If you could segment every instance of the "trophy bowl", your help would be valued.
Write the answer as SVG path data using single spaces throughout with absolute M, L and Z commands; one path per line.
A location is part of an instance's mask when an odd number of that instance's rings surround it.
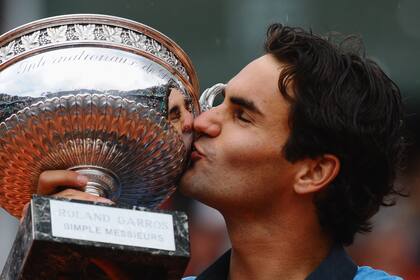
M 190 113 L 196 115 L 199 110 L 197 99 L 198 84 L 195 72 L 187 55 L 169 38 L 145 25 L 117 17 L 98 15 L 67 15 L 40 20 L 15 29 L 0 36 L 0 205 L 13 215 L 19 217 L 24 205 L 36 191 L 37 181 L 41 172 L 45 170 L 64 169 L 76 170 L 89 178 L 86 192 L 106 197 L 122 205 L 155 208 L 175 190 L 174 184 L 185 166 L 189 147 L 182 140 L 182 136 L 168 119 L 168 101 L 171 91 L 181 92 L 189 106 Z
M 20 217 L 24 206 L 36 192 L 39 175 L 46 170 L 73 170 L 88 177 L 86 192 L 111 199 L 126 212 L 119 214 L 121 209 L 95 205 L 90 208 L 84 204 L 39 197 L 32 198 L 31 209 L 21 225 L 16 239 L 2 275 L 6 279 L 56 279 L 58 274 L 47 267 L 55 267 L 68 272 L 83 270 L 90 258 L 104 257 L 133 265 L 127 270 L 136 270 L 141 259 L 143 269 L 149 268 L 151 279 L 175 279 L 181 275 L 189 256 L 186 214 L 175 213 L 168 221 L 162 214 L 146 219 L 134 210 L 140 208 L 155 209 L 174 192 L 176 183 L 187 164 L 192 138 L 192 131 L 183 129 L 179 107 L 192 118 L 200 113 L 197 76 L 190 60 L 183 50 L 169 38 L 148 26 L 127 19 L 103 15 L 81 14 L 52 17 L 26 24 L 0 36 L 0 206 L 15 217 Z M 133 237 L 155 236 L 162 240 L 168 237 L 170 243 L 150 245 L 144 240 L 128 240 Z M 61 214 L 78 212 L 76 217 L 101 217 L 105 219 L 83 224 Z M 122 228 L 117 223 L 111 224 L 113 218 L 137 221 Z M 97 229 L 97 236 L 86 237 L 93 226 Z M 68 233 L 57 234 L 61 225 Z M 171 115 L 173 108 L 178 108 L 178 114 Z M 67 217 L 70 224 L 62 224 Z M 157 223 L 161 228 L 152 228 Z M 177 255 L 179 260 L 171 261 Z M 106 219 L 110 224 L 102 224 Z M 111 233 L 119 236 L 111 238 Z

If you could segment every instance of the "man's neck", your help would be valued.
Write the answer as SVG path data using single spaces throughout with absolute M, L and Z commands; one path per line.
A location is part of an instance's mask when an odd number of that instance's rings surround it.
M 266 279 L 304 279 L 325 259 L 333 245 L 332 239 L 322 231 L 314 211 L 313 218 L 307 210 L 306 213 L 288 213 L 288 215 L 272 215 L 268 214 L 263 217 L 255 217 L 243 215 L 233 217 L 225 216 L 226 221 L 232 245 L 232 252 L 230 262 L 229 280 Z

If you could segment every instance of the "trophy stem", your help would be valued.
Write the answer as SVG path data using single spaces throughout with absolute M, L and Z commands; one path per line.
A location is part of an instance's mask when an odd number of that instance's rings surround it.
M 69 170 L 75 171 L 87 177 L 88 178 L 88 182 L 85 188 L 85 192 L 94 195 L 107 198 L 113 201 L 115 201 L 119 198 L 121 190 L 120 179 L 115 173 L 108 169 L 102 167 L 91 165 L 80 165 L 69 168 Z

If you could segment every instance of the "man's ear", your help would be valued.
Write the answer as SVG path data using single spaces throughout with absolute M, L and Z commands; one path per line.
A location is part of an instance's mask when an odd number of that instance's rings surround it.
M 340 162 L 338 158 L 333 155 L 327 154 L 314 159 L 305 159 L 300 162 L 301 166 L 300 170 L 297 172 L 294 187 L 294 191 L 299 194 L 307 194 L 316 192 L 320 190 L 324 187 L 328 185 L 337 175 L 340 169 Z

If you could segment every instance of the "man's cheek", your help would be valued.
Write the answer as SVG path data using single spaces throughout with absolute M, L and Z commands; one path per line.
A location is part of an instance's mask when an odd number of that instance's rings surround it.
M 250 165 L 254 166 L 260 161 L 265 159 L 263 152 L 264 152 L 263 147 L 252 145 L 241 146 L 237 145 L 235 147 L 235 143 L 230 143 L 231 149 L 221 154 L 221 155 L 227 163 L 229 163 L 234 166 L 238 164 L 245 165 Z
M 187 134 L 189 135 L 184 134 L 183 137 L 183 141 L 185 146 L 187 150 L 187 152 L 190 152 L 193 140 L 193 135 L 191 134 Z

